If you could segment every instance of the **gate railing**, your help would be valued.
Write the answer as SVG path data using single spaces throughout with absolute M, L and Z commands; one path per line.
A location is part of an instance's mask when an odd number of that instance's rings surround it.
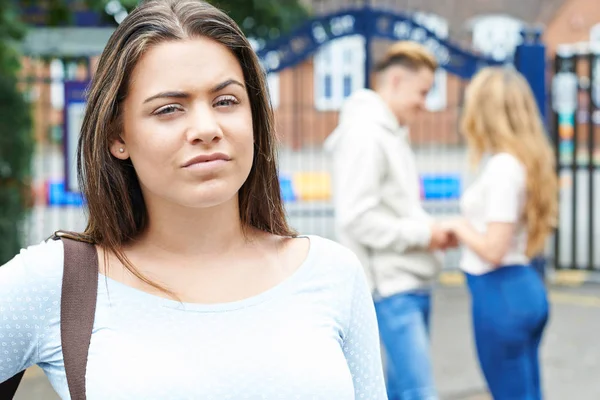
M 554 241 L 555 263 L 557 269 L 579 269 L 600 271 L 600 210 L 595 209 L 600 205 L 600 195 L 597 188 L 600 187 L 600 47 L 584 43 L 573 45 L 564 45 L 559 47 L 554 61 L 554 75 L 552 84 L 553 133 L 557 159 L 557 171 L 560 181 L 560 218 Z

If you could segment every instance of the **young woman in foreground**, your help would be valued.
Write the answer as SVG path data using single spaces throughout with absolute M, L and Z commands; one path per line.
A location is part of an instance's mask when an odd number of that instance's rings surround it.
M 341 246 L 316 236 L 297 237 L 286 223 L 278 182 L 273 121 L 264 76 L 250 44 L 230 17 L 206 3 L 195 0 L 157 0 L 144 2 L 121 23 L 108 42 L 91 85 L 79 146 L 79 168 L 82 190 L 89 204 L 89 223 L 82 237 L 95 243 L 99 256 L 100 272 L 96 312 L 88 356 L 86 385 L 87 399 L 309 399 L 386 399 L 374 307 L 358 258 Z M 63 267 L 62 241 L 51 241 L 26 249 L 0 269 L 0 341 L 0 382 L 33 364 L 41 365 L 61 398 L 69 398 L 60 339 L 60 298 Z

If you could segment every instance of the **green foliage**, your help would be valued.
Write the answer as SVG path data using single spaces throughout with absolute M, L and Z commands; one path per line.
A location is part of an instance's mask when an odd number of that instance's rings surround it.
M 28 209 L 31 189 L 29 184 L 33 149 L 32 126 L 29 105 L 17 85 L 17 76 L 20 66 L 20 55 L 15 45 L 23 36 L 25 32 L 24 26 L 18 21 L 17 12 L 12 3 L 0 2 L 0 161 L 0 265 L 5 263 L 17 253 L 22 245 L 21 228 Z
M 308 17 L 308 10 L 297 0 L 211 0 L 209 2 L 226 11 L 242 28 L 247 36 L 265 40 L 272 39 L 288 31 L 303 22 Z
M 20 56 L 16 47 L 18 40 L 22 39 L 25 33 L 25 26 L 21 23 L 17 17 L 18 13 L 15 7 L 0 1 L 0 75 L 13 75 L 20 67 Z
M 303 22 L 308 17 L 308 10 L 297 0 L 208 0 L 208 2 L 224 10 L 236 21 L 248 36 L 266 40 L 275 38 Z M 44 0 L 52 3 L 53 15 L 59 17 L 63 15 L 66 8 L 64 0 Z M 91 9 L 103 12 L 109 0 L 82 0 Z M 139 0 L 118 0 L 125 10 L 130 11 L 138 4 Z M 54 18 L 53 22 L 66 21 Z M 113 17 L 107 16 L 107 22 Z

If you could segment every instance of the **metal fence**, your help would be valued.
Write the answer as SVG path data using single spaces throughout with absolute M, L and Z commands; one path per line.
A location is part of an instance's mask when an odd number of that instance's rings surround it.
M 573 269 L 600 270 L 600 212 L 597 208 L 600 204 L 600 110 L 600 49 L 591 47 L 587 44 L 559 46 L 554 63 L 554 75 L 552 88 L 554 117 L 553 124 L 553 134 L 556 147 L 558 173 L 561 185 L 560 202 L 560 218 L 554 246 L 556 267 L 560 269 Z

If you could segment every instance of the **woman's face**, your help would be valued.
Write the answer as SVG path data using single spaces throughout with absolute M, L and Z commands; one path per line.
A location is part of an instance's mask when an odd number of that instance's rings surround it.
M 131 159 L 147 203 L 160 203 L 195 208 L 214 207 L 229 201 L 236 201 L 238 191 L 247 178 L 252 167 L 254 139 L 252 115 L 242 70 L 235 56 L 224 46 L 208 38 L 196 38 L 187 40 L 163 42 L 149 49 L 141 58 L 132 73 L 128 93 L 123 105 L 123 131 L 120 138 L 111 144 L 111 154 L 120 159 Z

